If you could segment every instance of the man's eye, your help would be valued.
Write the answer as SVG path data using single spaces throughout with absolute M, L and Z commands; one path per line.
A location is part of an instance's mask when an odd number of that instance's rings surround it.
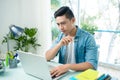
M 56 24 L 59 26 L 61 24 Z
M 57 23 L 58 26 L 63 25 L 67 24 L 65 23 L 67 22 L 60 22 L 62 23 Z
M 63 22 L 61 24 L 63 25 L 67 23 Z

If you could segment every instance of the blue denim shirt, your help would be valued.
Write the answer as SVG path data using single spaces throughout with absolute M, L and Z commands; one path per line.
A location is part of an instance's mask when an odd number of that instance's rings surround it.
M 75 53 L 74 51 L 75 55 L 76 63 L 88 62 L 92 64 L 95 70 L 96 68 L 97 70 L 98 59 L 98 55 L 96 43 L 94 38 L 93 35 L 92 35 L 89 33 L 83 30 L 78 27 L 77 28 L 76 26 L 77 30 L 74 40 L 74 47 L 75 51 L 74 49 Z M 66 46 L 62 46 L 59 50 L 58 52 L 59 54 L 59 63 L 65 64 L 65 60 Z M 57 38 L 52 46 L 53 47 L 60 41 L 63 36 L 66 36 L 61 32 L 59 36 Z

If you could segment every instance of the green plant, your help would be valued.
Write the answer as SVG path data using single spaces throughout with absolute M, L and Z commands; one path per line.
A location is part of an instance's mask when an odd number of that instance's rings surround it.
M 83 22 L 82 24 L 81 22 L 81 27 L 82 29 L 87 31 L 92 34 L 96 33 L 94 32 L 99 28 L 95 25 L 90 23 L 87 23 Z
M 58 0 L 51 0 L 51 8 L 52 10 L 56 10 L 60 5 L 60 1 Z
M 25 27 L 24 30 L 24 31 L 21 36 L 18 37 L 20 38 L 15 38 L 11 32 L 7 35 L 3 37 L 5 38 L 3 39 L 2 43 L 3 43 L 7 42 L 7 38 L 10 40 L 14 40 L 16 44 L 13 48 L 14 48 L 14 51 L 19 50 L 21 50 L 27 52 L 29 51 L 30 47 L 33 47 L 35 50 L 37 46 L 41 46 L 41 45 L 37 43 L 37 39 L 35 35 L 36 35 L 37 31 L 37 28 L 29 28 Z
M 57 37 L 60 32 L 56 27 L 52 27 L 52 40 L 53 40 Z
M 92 34 L 94 34 L 97 29 L 98 31 L 98 26 L 94 23 L 95 21 L 98 17 L 96 16 L 90 16 L 85 13 L 81 16 L 81 24 L 80 22 L 81 26 L 81 30 L 82 29 Z

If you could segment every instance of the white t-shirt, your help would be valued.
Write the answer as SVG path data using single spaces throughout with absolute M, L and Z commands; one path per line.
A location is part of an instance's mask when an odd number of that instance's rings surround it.
M 68 44 L 67 47 L 65 57 L 65 63 L 76 63 L 75 59 L 74 46 L 74 40 Z

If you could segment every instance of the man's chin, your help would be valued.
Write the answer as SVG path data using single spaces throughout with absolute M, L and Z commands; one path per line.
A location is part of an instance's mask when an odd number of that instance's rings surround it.
M 64 33 L 65 35 L 69 34 L 64 31 L 61 32 Z

